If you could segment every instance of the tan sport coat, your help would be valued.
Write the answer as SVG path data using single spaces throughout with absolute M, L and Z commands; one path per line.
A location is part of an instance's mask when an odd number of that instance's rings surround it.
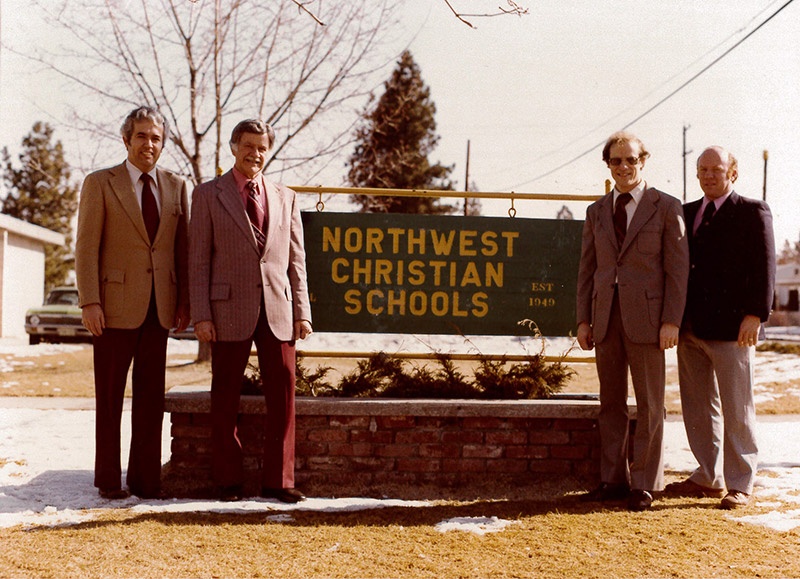
M 266 181 L 267 213 L 267 228 L 264 252 L 260 255 L 233 173 L 229 172 L 199 186 L 193 192 L 190 232 L 190 297 L 193 322 L 213 321 L 218 341 L 240 341 L 249 339 L 255 331 L 263 292 L 265 312 L 271 331 L 280 341 L 294 340 L 294 321 L 303 319 L 311 321 L 311 312 L 307 284 L 302 222 L 295 192 L 284 185 Z
M 188 304 L 188 205 L 186 184 L 182 178 L 168 171 L 156 169 L 161 212 L 159 228 L 155 240 L 151 245 L 127 166 L 123 164 L 89 174 L 84 180 L 79 205 L 75 260 L 77 282 L 81 307 L 98 302 L 103 309 L 106 326 L 110 328 L 131 329 L 140 326 L 145 320 L 154 286 L 160 324 L 166 329 L 173 328 L 177 303 Z
M 644 192 L 629 226 L 622 247 L 618 247 L 613 226 L 613 194 L 609 193 L 588 207 L 583 230 L 582 249 L 578 278 L 577 323 L 587 322 L 592 325 L 594 342 L 601 342 L 606 334 L 616 284 L 618 285 L 619 303 L 624 330 L 629 339 L 636 343 L 658 343 L 661 323 L 670 323 L 680 327 L 686 301 L 689 265 L 688 246 L 682 208 L 679 200 L 653 188 L 648 188 Z

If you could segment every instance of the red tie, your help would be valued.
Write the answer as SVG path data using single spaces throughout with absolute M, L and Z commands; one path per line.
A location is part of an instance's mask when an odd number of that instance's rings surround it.
M 254 181 L 248 181 L 247 186 L 248 192 L 246 209 L 259 250 L 263 252 L 265 244 L 265 236 L 263 228 L 265 212 L 258 197 L 258 192 Z
M 159 225 L 160 220 L 158 208 L 150 183 L 151 177 L 144 172 L 140 178 L 143 184 L 142 191 L 142 212 L 144 221 L 151 243 L 154 241 Z

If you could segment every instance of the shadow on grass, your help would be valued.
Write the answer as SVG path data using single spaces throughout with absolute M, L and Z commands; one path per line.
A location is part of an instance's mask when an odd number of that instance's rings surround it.
M 212 525 L 225 527 L 279 525 L 286 528 L 311 529 L 335 528 L 348 529 L 359 528 L 386 529 L 395 527 L 408 528 L 434 528 L 439 523 L 454 519 L 495 519 L 510 521 L 535 520 L 548 520 L 552 517 L 599 517 L 612 525 L 625 525 L 645 518 L 653 522 L 672 512 L 676 515 L 682 511 L 716 510 L 716 502 L 688 500 L 684 502 L 655 503 L 648 513 L 630 513 L 623 503 L 586 503 L 579 500 L 576 495 L 567 495 L 549 500 L 487 500 L 436 502 L 411 506 L 381 506 L 352 510 L 347 507 L 326 509 L 310 501 L 306 508 L 303 503 L 289 506 L 262 499 L 255 499 L 248 504 L 258 502 L 264 508 L 256 511 L 233 503 L 228 507 L 212 507 L 208 510 L 192 511 L 136 512 L 143 508 L 160 508 L 158 504 L 146 503 L 137 508 L 123 505 L 111 510 L 102 518 L 70 525 L 71 529 L 81 531 L 121 525 L 135 525 L 153 523 L 166 527 L 201 527 Z M 28 532 L 53 531 L 47 527 L 36 527 Z

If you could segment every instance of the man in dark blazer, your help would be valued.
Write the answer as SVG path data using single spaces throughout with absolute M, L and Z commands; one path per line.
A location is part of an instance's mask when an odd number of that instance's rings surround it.
M 261 495 L 287 502 L 297 502 L 305 498 L 294 486 L 295 432 L 295 339 L 303 339 L 311 333 L 311 314 L 306 275 L 302 222 L 295 192 L 281 184 L 268 181 L 262 173 L 275 139 L 272 127 L 259 120 L 245 120 L 234 128 L 230 142 L 235 161 L 233 169 L 220 177 L 197 187 L 193 194 L 190 239 L 190 293 L 195 332 L 199 340 L 212 343 L 212 475 L 223 500 L 238 500 L 242 495 L 243 472 L 242 451 L 236 427 L 241 386 L 253 343 L 256 347 L 267 409 L 264 439 Z
M 187 255 L 187 192 L 185 182 L 178 175 L 155 167 L 169 133 L 166 122 L 160 113 L 146 106 L 130 112 L 122 127 L 122 138 L 128 153 L 127 160 L 121 165 L 89 174 L 84 181 L 80 197 L 75 259 L 77 280 L 83 324 L 93 335 L 94 370 L 96 398 L 96 438 L 95 485 L 105 499 L 122 499 L 130 495 L 121 485 L 120 440 L 121 417 L 128 372 L 133 360 L 132 387 L 132 438 L 126 480 L 130 492 L 142 498 L 154 498 L 160 495 L 162 425 L 164 406 L 166 352 L 169 328 L 185 329 L 189 322 Z
M 583 231 L 577 295 L 578 342 L 583 350 L 596 348 L 596 363 L 600 385 L 600 405 L 599 424 L 601 443 L 600 485 L 582 499 L 602 501 L 627 499 L 629 510 L 641 511 L 650 508 L 655 493 L 663 489 L 663 437 L 665 378 L 665 350 L 676 345 L 685 302 L 688 267 L 688 248 L 681 205 L 678 200 L 645 184 L 642 173 L 649 154 L 640 140 L 630 133 L 621 132 L 611 135 L 602 151 L 615 183 L 615 190 L 588 207 Z M 635 437 L 633 443 L 633 460 L 629 464 L 628 374 L 630 370 L 637 407 Z
M 667 486 L 666 493 L 679 496 L 720 497 L 727 491 L 720 504 L 726 510 L 748 505 L 756 474 L 758 454 L 755 432 L 754 377 L 753 371 L 755 344 L 764 334 L 762 323 L 767 321 L 772 308 L 776 260 L 771 211 L 765 202 L 741 197 L 732 188 L 739 174 L 736 159 L 722 147 L 707 148 L 698 159 L 696 172 L 705 197 L 684 206 L 689 232 L 691 266 L 686 310 L 678 351 L 679 375 L 683 418 L 690 447 L 700 466 L 687 479 Z

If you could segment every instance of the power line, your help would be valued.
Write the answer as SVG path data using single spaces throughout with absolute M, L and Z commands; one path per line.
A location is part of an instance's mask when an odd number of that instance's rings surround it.
M 725 51 L 682 84 L 649 108 L 622 127 L 621 130 L 626 129 L 648 115 L 660 106 L 670 99 L 719 62 L 776 16 L 795 0 L 788 0 L 760 24 Z M 570 165 L 580 159 L 593 152 L 599 147 L 604 145 L 605 138 L 579 154 L 555 167 L 529 180 L 517 184 L 507 188 L 511 190 L 536 181 L 552 174 Z

